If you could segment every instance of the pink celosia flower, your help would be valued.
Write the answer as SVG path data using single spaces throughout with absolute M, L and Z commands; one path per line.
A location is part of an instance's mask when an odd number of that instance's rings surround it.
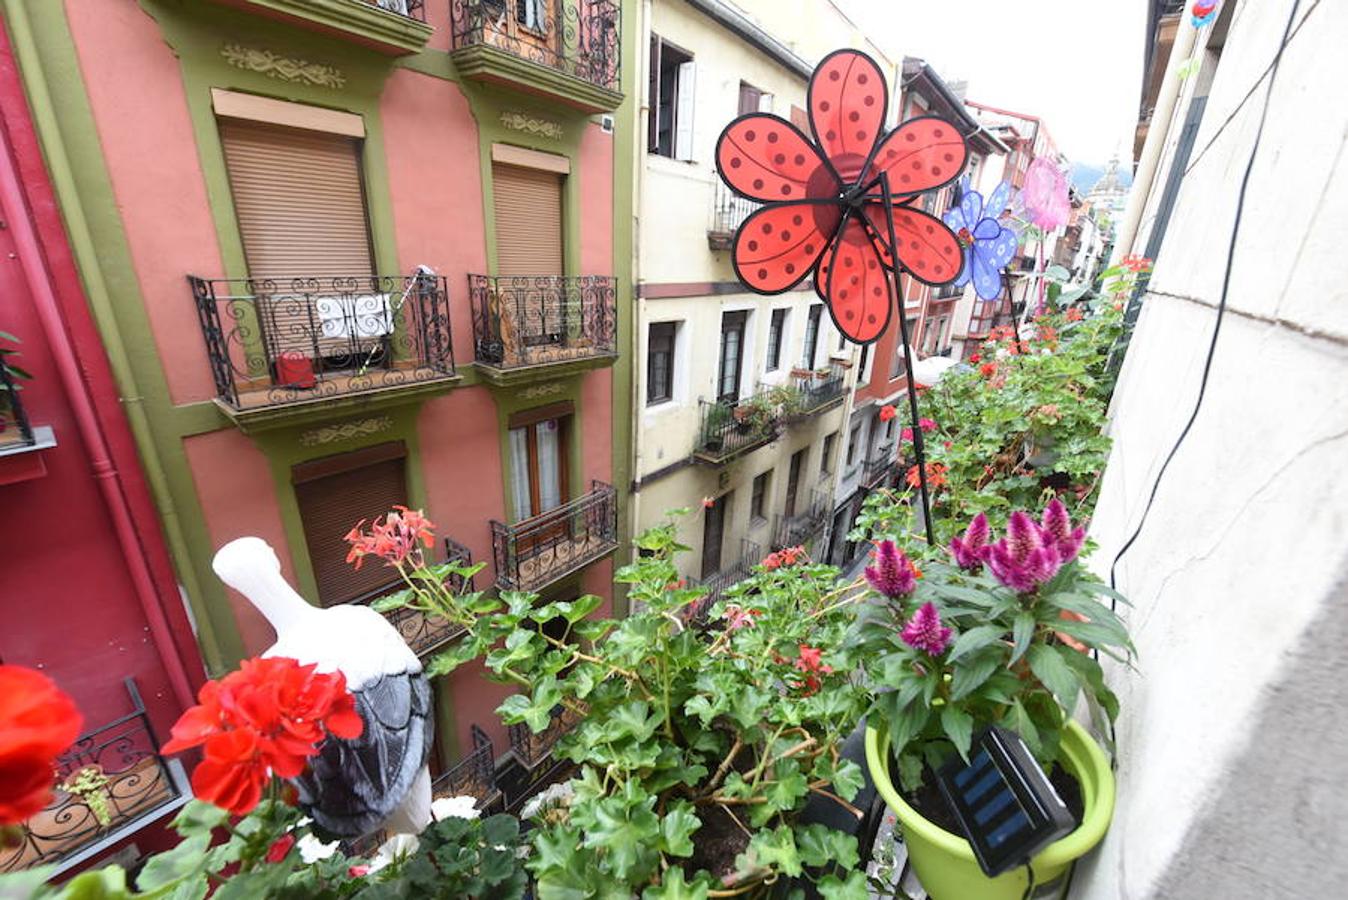
M 896 599 L 910 595 L 916 589 L 917 575 L 911 562 L 892 540 L 887 539 L 875 545 L 874 564 L 865 568 L 864 573 L 866 579 L 873 589 L 891 599 Z
M 951 538 L 950 550 L 958 566 L 963 569 L 975 573 L 981 570 L 984 559 L 988 551 L 987 545 L 990 529 L 986 515 L 980 512 L 968 525 L 962 537 Z
M 929 418 L 920 418 L 918 424 L 922 431 L 925 433 L 933 431 L 938 427 L 936 422 Z
M 1062 564 L 1056 541 L 1049 535 L 1026 513 L 1018 510 L 1011 514 L 1005 537 L 988 548 L 984 559 L 992 573 L 1002 584 L 1020 593 L 1032 592 L 1054 576 Z
M 1059 499 L 1054 498 L 1045 509 L 1040 525 L 1047 541 L 1051 541 L 1055 546 L 1062 563 L 1066 563 L 1076 558 L 1085 537 L 1085 528 L 1079 526 L 1073 529 L 1065 507 Z
M 906 427 L 901 430 L 901 440 L 909 442 L 913 441 L 913 431 L 911 427 Z
M 915 649 L 923 651 L 932 656 L 939 656 L 947 647 L 951 639 L 952 632 L 951 628 L 943 626 L 937 609 L 930 601 L 920 607 L 909 622 L 903 628 L 900 635 L 902 640 Z

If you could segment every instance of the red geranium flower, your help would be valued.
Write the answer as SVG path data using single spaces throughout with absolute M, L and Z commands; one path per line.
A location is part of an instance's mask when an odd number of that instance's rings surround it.
M 896 408 L 891 404 L 881 407 L 878 413 L 878 417 L 881 422 L 887 422 L 895 418 L 897 414 Z
M 996 364 L 991 362 L 981 364 L 979 372 L 986 377 L 991 377 L 996 374 L 997 370 Z
M 164 753 L 173 753 L 204 744 L 205 759 L 191 775 L 195 795 L 241 816 L 255 807 L 270 776 L 298 777 L 329 735 L 350 740 L 363 733 L 363 724 L 342 673 L 318 673 L 315 665 L 302 665 L 292 659 L 276 657 L 247 660 L 222 680 L 204 683 L 198 694 L 199 704 L 186 710 L 172 729 L 172 738 L 163 748 Z
M 265 856 L 266 862 L 275 864 L 283 861 L 296 843 L 296 839 L 292 833 L 286 833 L 277 839 L 269 848 Z
M 70 746 L 79 735 L 82 718 L 72 699 L 57 687 L 51 679 L 37 671 L 16 665 L 0 665 L 0 826 L 19 823 L 42 810 L 50 800 L 55 777 L 53 765 L 56 756 Z
M 969 362 L 974 363 L 978 363 L 981 359 L 981 354 L 975 353 L 970 355 Z
M 946 475 L 947 466 L 938 462 L 926 463 L 926 479 L 929 488 L 933 490 L 939 489 L 947 483 Z M 921 485 L 917 466 L 913 465 L 908 470 L 905 477 L 906 483 L 913 488 L 917 488 Z
M 799 655 L 794 663 L 794 668 L 804 676 L 796 681 L 794 687 L 806 695 L 814 694 L 821 686 L 820 674 L 830 674 L 834 671 L 831 666 L 822 663 L 822 649 L 811 647 L 805 644 L 799 644 Z
M 718 140 L 715 160 L 721 177 L 738 195 L 767 204 L 744 220 L 735 237 L 732 261 L 739 280 L 761 294 L 786 292 L 813 272 L 815 287 L 840 331 L 855 343 L 873 343 L 886 329 L 893 309 L 892 284 L 885 268 L 894 269 L 880 175 L 889 177 L 895 232 L 899 242 L 897 263 L 923 284 L 945 284 L 958 277 L 963 257 L 956 235 L 939 219 L 911 205 L 918 195 L 953 182 L 963 172 L 969 152 L 956 126 L 932 115 L 911 119 L 884 135 L 888 96 L 885 74 L 869 56 L 846 48 L 827 55 L 817 67 L 808 85 L 808 116 L 817 144 L 790 122 L 767 113 L 751 113 L 731 121 Z
M 1070 322 L 1075 321 L 1079 321 L 1083 319 L 1083 313 L 1078 307 L 1070 307 L 1065 314 L 1065 319 Z

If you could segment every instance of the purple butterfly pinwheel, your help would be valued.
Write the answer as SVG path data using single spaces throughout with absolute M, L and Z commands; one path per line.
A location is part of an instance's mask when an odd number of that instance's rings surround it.
M 959 276 L 953 282 L 953 286 L 963 286 L 972 280 L 977 296 L 984 300 L 996 300 L 1002 289 L 1001 271 L 1013 257 L 1018 245 L 1018 235 L 1013 229 L 1002 224 L 1000 218 L 1008 204 L 1011 186 L 1003 181 L 993 190 L 985 208 L 982 194 L 971 189 L 967 176 L 961 183 L 961 199 L 959 204 L 946 212 L 942 220 L 954 231 L 963 250 L 964 264 Z

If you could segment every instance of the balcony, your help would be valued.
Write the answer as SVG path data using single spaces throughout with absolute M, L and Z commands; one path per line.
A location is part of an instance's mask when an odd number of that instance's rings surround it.
M 737 559 L 719 571 L 704 578 L 689 578 L 690 585 L 704 588 L 707 592 L 707 597 L 698 604 L 701 609 L 706 609 L 719 600 L 724 591 L 750 576 L 752 567 L 760 562 L 763 557 L 760 545 L 746 539 L 741 539 L 740 553 Z
M 781 402 L 778 388 L 768 388 L 740 401 L 714 401 L 700 400 L 700 426 L 693 455 L 695 460 L 710 465 L 720 465 L 777 439 L 781 430 Z
M 551 378 L 611 364 L 616 358 L 616 279 L 602 276 L 501 276 L 469 275 L 469 290 L 474 330 L 475 360 L 485 379 L 500 386 L 510 386 L 539 377 Z
M 534 734 L 526 724 L 520 723 L 508 725 L 508 732 L 512 751 L 517 761 L 528 771 L 535 772 L 542 764 L 550 759 L 552 750 L 558 739 L 573 729 L 579 722 L 581 718 L 580 714 L 571 709 L 560 705 L 553 710 L 549 725 L 540 733 Z
M 828 497 L 823 490 L 816 489 L 811 492 L 809 505 L 802 510 L 797 502 L 797 511 L 791 515 L 779 515 L 774 528 L 772 545 L 776 549 L 798 546 L 807 546 L 822 534 L 827 523 L 831 510 Z
M 512 525 L 491 521 L 498 588 L 528 591 L 537 591 L 583 568 L 613 552 L 617 545 L 616 491 L 611 486 L 595 480 L 589 492 L 552 510 Z
M 495 760 L 492 741 L 480 727 L 475 724 L 469 727 L 474 748 L 460 760 L 432 782 L 432 794 L 436 799 L 463 796 L 471 796 L 477 800 L 476 809 L 486 812 L 498 812 L 504 796 L 496 783 L 494 766 Z
M 567 104 L 585 113 L 610 112 L 623 100 L 620 92 L 621 52 L 621 10 L 619 0 L 451 0 L 452 57 L 459 74 L 474 80 L 504 85 L 528 94 Z
M 218 4 L 254 10 L 260 16 L 287 22 L 303 29 L 346 40 L 388 55 L 403 55 L 417 52 L 424 48 L 434 29 L 426 23 L 424 0 L 216 0 Z
M 31 447 L 36 443 L 36 437 L 27 417 L 18 385 L 5 362 L 5 355 L 0 352 L 0 452 Z
M 160 743 L 153 730 L 134 679 L 124 680 L 133 711 L 80 736 L 56 761 L 57 786 L 51 803 L 20 826 L 17 845 L 0 844 L 0 874 L 56 863 L 58 874 L 93 856 L 157 818 L 182 805 L 189 796 L 186 775 L 177 760 L 167 760 L 157 754 Z
M 718 178 L 715 183 L 711 224 L 708 229 L 707 236 L 709 248 L 714 251 L 725 251 L 732 249 L 734 236 L 738 228 L 748 216 L 761 207 L 760 203 L 739 196 L 731 190 Z
M 875 450 L 873 454 L 866 459 L 862 472 L 861 483 L 865 488 L 873 490 L 889 486 L 887 482 L 893 474 L 897 466 L 892 444 L 885 444 Z
M 188 276 L 203 334 L 220 407 L 244 431 L 332 416 L 377 401 L 400 402 L 445 388 L 457 378 L 451 342 L 448 290 L 443 277 L 420 273 L 409 276 L 313 276 L 284 279 L 206 279 Z
M 844 368 L 836 363 L 828 367 L 815 371 L 804 369 L 792 369 L 792 383 L 783 389 L 782 414 L 784 421 L 794 424 L 811 418 L 841 403 L 844 396 Z

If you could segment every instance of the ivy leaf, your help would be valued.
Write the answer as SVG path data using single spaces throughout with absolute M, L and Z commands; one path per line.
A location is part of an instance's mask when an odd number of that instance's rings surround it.
M 137 877 L 137 886 L 143 892 L 163 887 L 188 876 L 204 874 L 205 854 L 211 843 L 211 834 L 197 832 L 187 837 L 171 849 L 151 857 Z
M 701 827 L 701 822 L 694 813 L 692 804 L 685 800 L 680 799 L 672 804 L 665 813 L 660 823 L 661 839 L 660 843 L 662 851 L 674 856 L 685 857 L 691 856 L 694 851 L 691 835 Z
M 830 782 L 836 795 L 850 803 L 865 785 L 865 776 L 860 766 L 854 761 L 844 758 L 840 759 L 835 768 L 831 755 L 825 754 L 819 757 L 814 767 L 813 774 L 814 779 L 824 779 Z
M 594 595 L 584 595 L 573 601 L 567 602 L 558 602 L 554 604 L 559 614 L 565 618 L 569 624 L 573 624 L 585 618 L 602 604 L 604 598 Z
M 827 875 L 817 883 L 816 887 L 823 900 L 867 900 L 870 896 L 868 885 L 865 873 L 861 871 L 851 871 L 844 880 L 840 880 L 836 875 Z
M 743 728 L 751 728 L 761 720 L 764 710 L 772 698 L 765 690 L 749 684 L 732 695 L 729 711 L 730 716 Z
M 802 864 L 790 826 L 783 825 L 769 831 L 760 830 L 751 838 L 748 851 L 737 858 L 737 868 L 741 871 L 751 871 L 759 867 L 773 868 L 791 877 L 798 877 L 803 873 Z
M 665 871 L 660 886 L 646 887 L 641 896 L 642 900 L 707 900 L 710 886 L 704 873 L 699 872 L 691 884 L 687 882 L 682 869 L 676 866 Z
M 845 869 L 855 868 L 859 861 L 857 841 L 855 837 L 833 829 L 821 824 L 813 823 L 806 825 L 798 825 L 795 830 L 796 845 L 802 863 L 807 866 L 818 868 L 834 863 Z
M 756 827 L 761 826 L 778 813 L 793 810 L 798 801 L 808 793 L 809 789 L 808 779 L 798 771 L 798 764 L 793 767 L 784 766 L 785 763 L 796 763 L 794 759 L 780 761 L 775 768 L 775 777 L 763 792 L 766 802 L 753 805 L 750 810 L 750 820 Z
M 602 731 L 608 741 L 617 741 L 630 736 L 638 742 L 644 742 L 650 738 L 661 721 L 659 714 L 650 714 L 648 703 L 638 700 L 616 706 L 608 710 Z
M 1021 611 L 1016 616 L 1013 627 L 1013 646 L 1011 658 L 1008 662 L 1008 666 L 1014 665 L 1024 654 L 1028 648 L 1037 624 L 1035 614 L 1030 611 Z
M 585 831 L 582 846 L 597 850 L 601 849 L 607 854 L 607 861 L 614 874 L 630 883 L 640 881 L 649 875 L 656 863 L 656 847 L 660 834 L 660 820 L 652 810 L 656 797 L 647 794 L 633 781 L 628 781 L 621 794 L 600 800 L 594 807 L 592 826 Z
M 941 723 L 944 731 L 966 763 L 969 761 L 968 754 L 971 744 L 973 724 L 973 719 L 971 715 L 953 704 L 947 704 L 941 711 Z
M 1055 649 L 1045 644 L 1036 644 L 1029 649 L 1027 658 L 1031 671 L 1054 695 L 1063 708 L 1070 713 L 1075 706 L 1080 684 L 1076 676 Z

